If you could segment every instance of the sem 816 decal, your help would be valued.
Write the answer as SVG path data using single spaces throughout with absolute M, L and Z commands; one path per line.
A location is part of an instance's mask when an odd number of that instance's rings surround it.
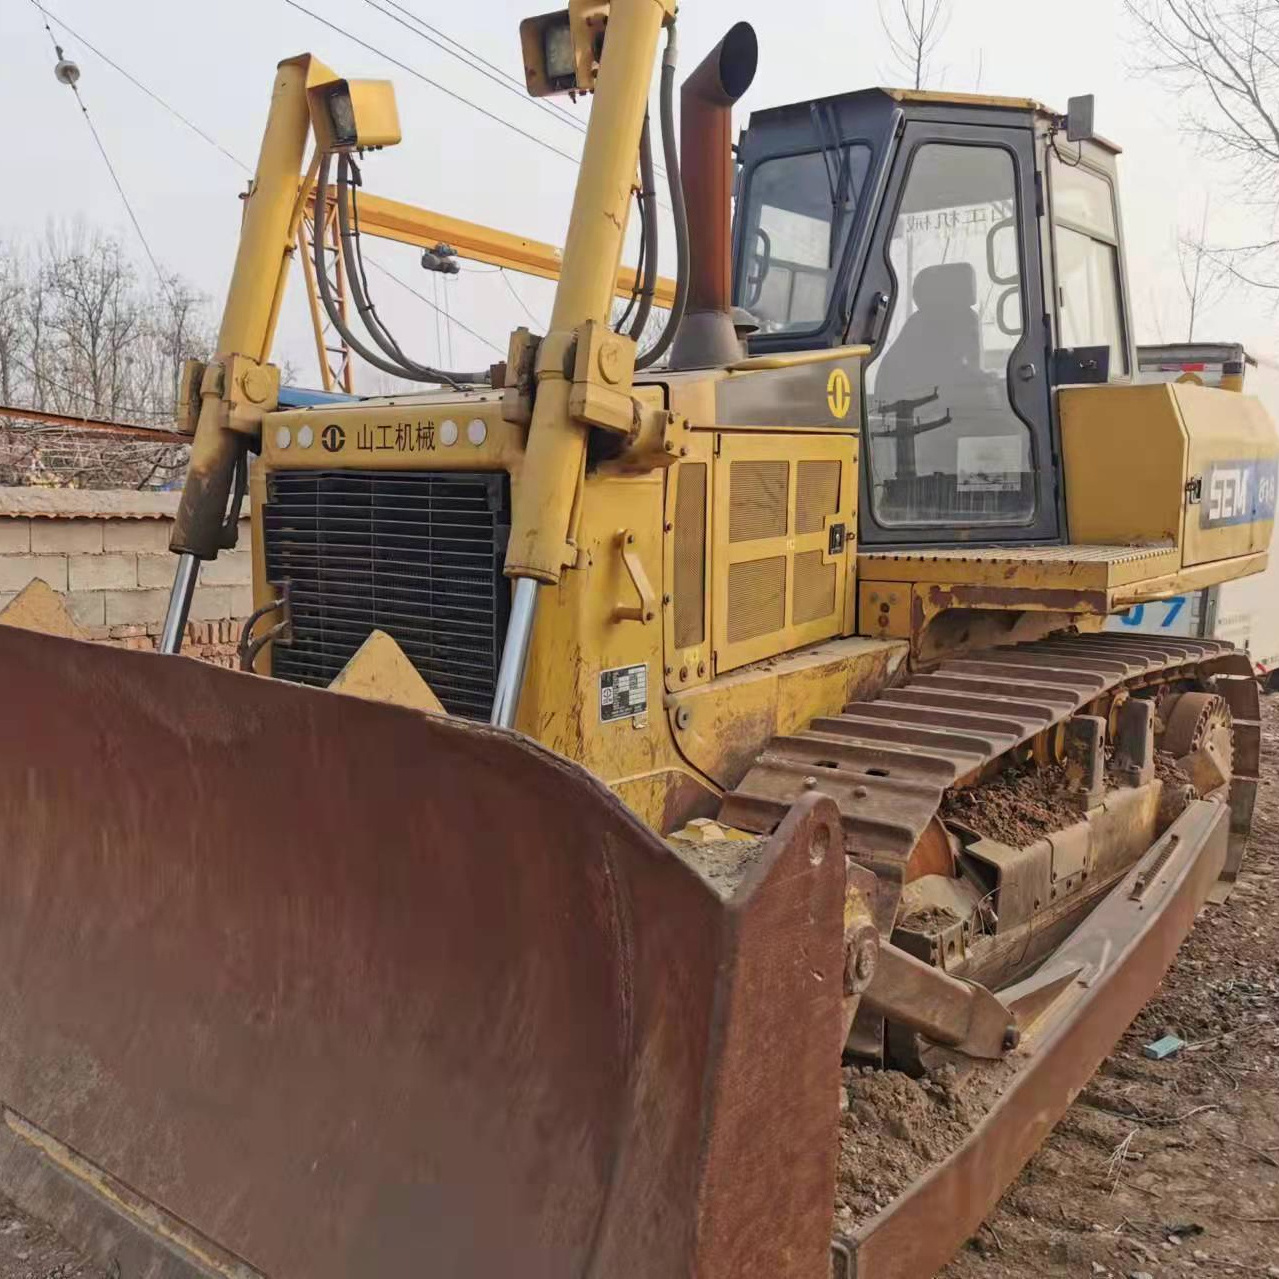
M 1200 506 L 1200 527 L 1207 529 L 1273 519 L 1276 511 L 1276 491 L 1279 484 L 1279 461 L 1269 459 L 1213 462 L 1204 476 Z

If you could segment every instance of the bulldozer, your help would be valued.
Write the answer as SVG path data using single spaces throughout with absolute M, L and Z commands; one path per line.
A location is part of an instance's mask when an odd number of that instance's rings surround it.
M 739 22 L 678 87 L 674 0 L 574 0 L 520 26 L 528 90 L 591 104 L 549 332 L 516 330 L 500 365 L 466 373 L 415 361 L 377 312 L 359 256 L 361 172 L 402 135 L 390 84 L 343 78 L 309 54 L 280 62 L 215 353 L 186 370 L 178 409 L 192 454 L 172 539 L 176 572 L 160 654 L 117 651 L 31 624 L 0 626 L 0 692 L 12 726 L 0 794 L 7 877 L 0 907 L 0 1189 L 124 1276 L 337 1279 L 448 1276 L 925 1279 L 973 1233 L 1156 987 L 1204 903 L 1227 892 L 1244 856 L 1259 768 L 1258 690 L 1246 657 L 1223 642 L 1101 632 L 1108 615 L 1263 569 L 1273 525 L 1279 446 L 1260 404 L 1243 392 L 1185 384 L 1137 385 L 1114 146 L 1096 133 L 1086 97 L 1062 115 L 1032 100 L 870 89 L 755 112 L 734 143 L 731 111 L 756 71 L 757 38 Z M 270 349 L 306 201 L 335 210 L 355 323 L 312 263 L 329 318 L 362 358 L 424 384 L 421 392 L 287 407 Z M 875 1153 L 839 1105 L 848 1070 L 938 1079 L 980 1101 L 979 1116 L 902 1193 L 858 1216 L 846 1210 Z M 228 546 L 249 500 L 255 599 L 235 672 L 179 655 L 199 568 Z M 658 147 L 669 184 L 678 266 L 669 317 L 653 340 Z M 643 247 L 620 318 L 613 304 L 632 203 Z M 647 106 L 660 59 L 659 119 Z

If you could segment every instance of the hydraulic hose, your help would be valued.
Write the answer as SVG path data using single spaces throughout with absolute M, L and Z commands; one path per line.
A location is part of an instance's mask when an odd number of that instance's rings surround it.
M 338 160 L 337 183 L 337 207 L 340 241 L 347 268 L 347 276 L 356 308 L 369 334 L 388 357 L 422 380 L 430 380 L 457 386 L 461 378 L 455 373 L 441 371 L 409 359 L 381 320 L 369 295 L 358 237 L 351 224 L 351 208 L 354 197 L 351 180 L 354 163 L 348 155 L 340 154 Z
M 669 348 L 681 323 L 686 305 L 690 263 L 689 228 L 681 175 L 679 151 L 674 116 L 674 95 L 677 58 L 676 23 L 669 24 L 660 80 L 660 118 L 665 168 L 667 172 L 676 239 L 677 267 L 676 289 L 671 311 L 665 326 L 653 346 L 636 360 L 637 369 L 648 368 L 663 356 Z
M 640 297 L 644 267 L 645 236 L 641 232 L 639 251 L 632 290 L 624 311 L 613 326 L 613 332 L 620 334 L 625 332 L 629 333 L 629 327 Z M 640 215 L 642 232 L 644 212 L 637 195 L 636 204 Z
M 639 287 L 639 305 L 629 332 L 630 338 L 638 343 L 651 314 L 657 277 L 659 238 L 659 224 L 657 216 L 655 178 L 650 121 L 646 111 L 641 137 L 640 156 L 640 186 L 639 205 L 641 216 L 641 260 L 642 281 Z
M 338 307 L 324 261 L 324 237 L 317 233 L 313 238 L 314 261 L 318 290 L 328 318 L 351 351 L 374 367 L 395 376 L 415 381 L 445 383 L 456 388 L 459 383 L 447 374 L 431 371 L 429 376 L 416 371 L 411 367 L 385 358 L 372 350 L 356 337 L 344 320 Z M 321 159 L 317 174 L 314 206 L 317 211 L 317 220 L 321 219 L 327 206 L 331 153 L 326 152 Z M 347 280 L 354 280 L 355 273 L 348 262 Z

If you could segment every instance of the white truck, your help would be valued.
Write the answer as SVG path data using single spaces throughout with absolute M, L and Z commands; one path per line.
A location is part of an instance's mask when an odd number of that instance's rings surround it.
M 1279 688 L 1279 555 L 1272 539 L 1270 565 L 1262 574 L 1149 604 L 1141 605 L 1107 621 L 1107 630 L 1221 638 L 1247 650 L 1259 675 L 1270 688 Z M 1138 379 L 1145 382 L 1196 381 L 1206 385 L 1243 390 L 1258 397 L 1273 417 L 1279 418 L 1279 365 L 1253 359 L 1240 344 L 1191 343 L 1138 346 Z

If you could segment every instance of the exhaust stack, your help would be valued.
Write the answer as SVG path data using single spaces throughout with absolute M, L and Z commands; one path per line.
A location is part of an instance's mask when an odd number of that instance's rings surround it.
M 731 317 L 731 206 L 733 179 L 731 147 L 731 108 L 752 84 L 758 61 L 758 41 L 751 24 L 739 21 L 686 79 L 681 87 L 681 170 L 688 218 L 690 261 L 687 310 L 676 335 L 670 361 L 671 368 L 693 368 L 732 363 L 745 353 Z

